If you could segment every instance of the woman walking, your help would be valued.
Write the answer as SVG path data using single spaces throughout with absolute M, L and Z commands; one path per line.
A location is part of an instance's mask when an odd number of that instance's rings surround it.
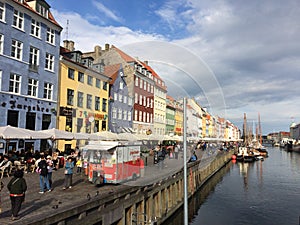
M 25 193 L 27 189 L 27 185 L 25 180 L 23 177 L 24 174 L 22 170 L 16 170 L 13 177 L 8 184 L 7 187 L 10 193 L 11 207 L 12 215 L 11 219 L 13 220 L 17 220 L 21 217 L 18 216 L 18 214 L 21 208 L 22 202 L 24 201 L 25 197 Z
M 72 186 L 72 179 L 74 164 L 74 160 L 73 162 L 72 157 L 68 157 L 67 161 L 65 165 L 65 183 L 63 189 L 64 191 L 67 188 L 71 188 Z

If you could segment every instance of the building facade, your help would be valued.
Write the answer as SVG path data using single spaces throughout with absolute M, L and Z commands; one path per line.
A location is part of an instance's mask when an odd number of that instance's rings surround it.
M 0 113 L 1 117 L 0 126 L 8 125 L 35 130 L 47 129 L 56 127 L 57 95 L 57 88 L 59 61 L 60 35 L 62 28 L 55 20 L 50 11 L 50 7 L 46 1 L 42 0 L 21 0 L 17 1 L 11 0 L 0 0 L 0 93 Z M 8 149 L 44 149 L 46 141 L 33 141 L 21 140 L 19 141 L 10 141 Z
M 63 130 L 75 133 L 94 133 L 107 130 L 108 126 L 109 84 L 111 79 L 100 72 L 103 68 L 94 67 L 93 61 L 93 57 L 83 57 L 83 53 L 74 49 L 74 42 L 70 41 L 64 41 L 64 47 L 62 47 L 60 52 L 61 54 L 59 80 L 59 112 L 57 120 L 57 127 L 59 130 Z M 74 141 L 59 141 L 57 146 L 59 150 L 73 149 L 80 144 L 80 141 L 72 140 Z

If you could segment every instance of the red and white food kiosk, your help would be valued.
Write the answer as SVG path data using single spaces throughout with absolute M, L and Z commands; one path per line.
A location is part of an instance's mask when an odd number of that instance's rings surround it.
M 141 176 L 141 169 L 144 165 L 140 156 L 140 148 L 142 144 L 141 142 L 130 142 L 108 141 L 90 141 L 88 145 L 82 147 L 83 158 L 86 169 L 86 174 L 91 182 L 98 184 L 105 183 L 120 183 L 124 182 L 128 180 L 134 180 Z

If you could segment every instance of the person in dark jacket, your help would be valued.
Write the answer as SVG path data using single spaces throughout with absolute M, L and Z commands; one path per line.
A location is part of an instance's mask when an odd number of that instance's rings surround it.
M 22 170 L 16 170 L 13 177 L 8 184 L 7 187 L 10 193 L 11 207 L 12 215 L 11 219 L 14 220 L 18 220 L 19 218 L 18 214 L 21 208 L 22 202 L 23 202 L 25 197 L 25 193 L 27 189 L 27 186 L 26 181 L 23 177 L 24 174 Z

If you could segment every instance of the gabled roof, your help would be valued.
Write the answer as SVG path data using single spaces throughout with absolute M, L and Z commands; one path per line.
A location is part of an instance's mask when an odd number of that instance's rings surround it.
M 109 65 L 104 67 L 104 74 L 109 77 L 111 78 L 110 84 L 113 84 L 115 81 L 118 75 L 120 67 L 120 64 L 116 64 L 112 65 Z
M 137 60 L 127 54 L 125 53 L 121 50 L 113 45 L 111 47 L 113 50 L 114 48 L 116 52 L 127 62 L 134 62 Z

